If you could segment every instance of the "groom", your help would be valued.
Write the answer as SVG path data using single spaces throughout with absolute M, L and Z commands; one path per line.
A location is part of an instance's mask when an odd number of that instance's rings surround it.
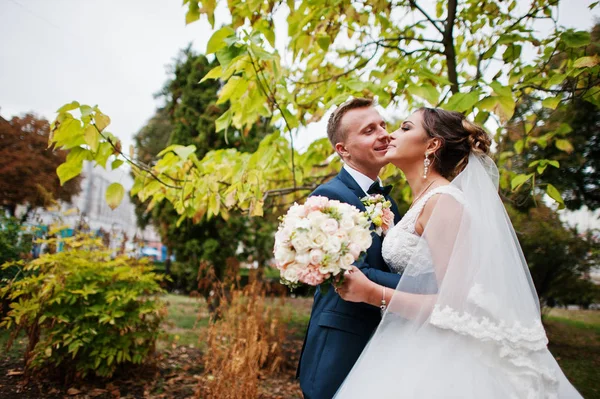
M 315 293 L 311 316 L 300 359 L 297 376 L 306 399 L 331 399 L 350 371 L 381 320 L 379 309 L 367 304 L 346 302 L 331 288 L 324 295 L 319 287 Z M 400 218 L 396 204 L 389 196 L 389 188 L 381 186 L 378 176 L 381 169 L 387 163 L 384 158 L 389 141 L 385 123 L 375 108 L 372 99 L 357 98 L 340 105 L 330 117 L 327 128 L 328 137 L 334 148 L 344 162 L 343 168 L 335 178 L 317 188 L 311 195 L 323 196 L 353 205 L 362 211 L 366 209 L 359 199 L 369 194 L 384 194 L 391 202 L 396 224 Z M 362 262 L 356 264 L 368 278 L 379 284 L 392 288 L 397 286 L 400 276 L 390 271 L 381 255 L 382 237 L 373 234 L 373 242 Z

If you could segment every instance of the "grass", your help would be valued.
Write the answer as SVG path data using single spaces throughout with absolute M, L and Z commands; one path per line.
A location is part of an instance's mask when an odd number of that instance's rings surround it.
M 162 327 L 163 331 L 157 344 L 157 349 L 160 350 L 166 347 L 176 345 L 183 345 L 203 349 L 205 335 L 209 319 L 208 309 L 203 299 L 190 297 L 179 295 L 167 294 L 163 299 L 167 302 L 168 312 L 165 322 Z
M 598 374 L 600 367 L 600 312 L 596 311 L 552 309 L 544 319 L 546 330 L 550 341 L 549 348 L 567 377 L 585 399 L 600 399 L 600 378 Z
M 6 346 L 10 338 L 10 332 L 2 327 L 0 330 L 0 359 L 16 359 L 21 357 L 24 350 L 26 346 L 26 337 L 24 332 L 20 332 L 20 333 L 13 342 L 11 348 L 6 352 Z
M 543 318 L 550 342 L 549 348 L 570 381 L 586 399 L 600 399 L 600 378 L 598 374 L 600 367 L 600 311 L 553 309 Z M 157 346 L 158 351 L 179 346 L 195 347 L 204 350 L 209 316 L 206 304 L 202 298 L 193 298 L 185 296 L 169 294 L 163 298 L 167 303 L 168 311 Z M 280 313 L 280 320 L 285 323 L 292 339 L 303 339 L 308 322 L 313 298 L 267 298 L 267 305 Z M 18 337 L 10 351 L 5 352 L 5 346 L 9 336 L 8 331 L 0 329 L 0 359 L 8 357 L 17 358 L 22 355 L 26 340 L 23 334 Z

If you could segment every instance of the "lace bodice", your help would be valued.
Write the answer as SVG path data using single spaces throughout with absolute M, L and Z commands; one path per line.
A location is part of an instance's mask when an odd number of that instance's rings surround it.
M 382 246 L 382 254 L 385 261 L 393 272 L 399 273 L 403 272 L 411 259 L 415 254 L 420 237 L 415 231 L 415 227 L 418 217 L 422 212 L 428 200 L 437 194 L 447 194 L 451 195 L 460 202 L 464 202 L 464 197 L 461 191 L 457 188 L 451 185 L 446 185 L 437 187 L 431 190 L 418 200 L 408 211 L 400 221 L 399 223 L 390 229 L 384 239 Z M 419 255 L 420 259 L 413 259 L 415 267 L 412 271 L 421 273 L 427 269 L 432 267 L 430 258 L 427 254 L 427 251 L 419 251 Z

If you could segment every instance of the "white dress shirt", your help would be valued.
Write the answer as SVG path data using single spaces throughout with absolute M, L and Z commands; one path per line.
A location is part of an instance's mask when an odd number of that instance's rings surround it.
M 368 190 L 374 181 L 370 178 L 362 173 L 353 168 L 347 164 L 344 164 L 343 167 L 351 176 L 357 183 L 366 195 Z M 379 184 L 381 185 L 381 181 L 378 177 Z

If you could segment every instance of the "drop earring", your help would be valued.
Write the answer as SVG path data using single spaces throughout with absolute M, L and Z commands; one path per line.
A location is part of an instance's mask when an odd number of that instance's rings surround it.
M 429 158 L 429 153 L 426 152 L 425 154 L 425 158 L 423 163 L 424 165 L 423 180 L 427 179 L 427 176 L 431 162 Z

